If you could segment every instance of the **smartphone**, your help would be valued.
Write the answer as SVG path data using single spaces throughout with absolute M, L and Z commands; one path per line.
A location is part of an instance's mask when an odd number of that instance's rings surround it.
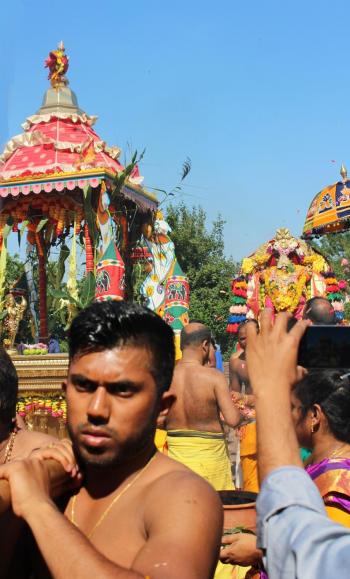
M 313 325 L 308 327 L 300 343 L 298 355 L 298 364 L 306 368 L 350 368 L 350 326 Z

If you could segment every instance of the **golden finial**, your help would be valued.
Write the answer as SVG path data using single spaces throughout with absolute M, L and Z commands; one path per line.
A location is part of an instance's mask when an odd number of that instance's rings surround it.
M 343 181 L 345 182 L 347 179 L 347 170 L 343 163 L 340 169 L 340 174 L 342 178 Z
M 69 65 L 69 60 L 65 53 L 65 49 L 63 41 L 60 41 L 56 50 L 50 52 L 48 57 L 45 61 L 45 67 L 49 68 L 49 75 L 48 77 L 51 82 L 52 87 L 57 88 L 64 86 L 68 84 L 65 74 L 67 72 Z

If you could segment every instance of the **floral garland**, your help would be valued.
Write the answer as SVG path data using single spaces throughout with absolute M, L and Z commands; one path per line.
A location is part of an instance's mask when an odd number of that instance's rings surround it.
M 27 396 L 19 397 L 17 404 L 17 413 L 25 420 L 27 416 L 31 414 L 40 413 L 52 416 L 53 418 L 62 419 L 64 423 L 66 423 L 67 413 L 67 407 L 65 398 L 60 394 L 48 394 L 44 397 L 39 395 L 34 394 L 33 396 Z
M 296 310 L 298 306 L 309 276 L 302 266 L 295 266 L 295 272 L 287 272 L 274 267 L 267 270 L 262 273 L 263 279 L 265 286 L 265 293 L 271 300 L 274 307 L 277 312 L 282 311 L 288 311 L 292 313 Z M 282 291 L 283 287 L 285 291 Z
M 228 318 L 227 331 L 229 333 L 235 334 L 237 332 L 239 324 L 246 319 L 247 309 L 247 280 L 246 276 L 242 275 L 232 280 L 232 285 L 231 285 L 233 297 L 232 298 L 232 304 L 229 310 L 230 314 Z
M 344 280 L 337 280 L 333 271 L 329 271 L 322 274 L 324 278 L 326 286 L 326 297 L 331 303 L 335 311 L 335 315 L 338 322 L 343 322 L 344 318 L 344 311 L 345 291 L 347 287 L 347 282 Z
M 23 355 L 44 355 L 48 353 L 48 347 L 46 344 L 42 343 L 38 343 L 34 344 L 21 344 L 20 348 L 22 352 Z

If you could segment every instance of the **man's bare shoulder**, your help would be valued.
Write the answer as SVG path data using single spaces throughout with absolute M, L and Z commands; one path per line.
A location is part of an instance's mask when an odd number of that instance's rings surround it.
M 153 505 L 155 500 L 159 504 L 167 503 L 178 504 L 188 500 L 192 500 L 196 503 L 200 502 L 203 509 L 207 512 L 213 508 L 222 511 L 222 506 L 218 494 L 215 490 L 207 481 L 185 466 L 178 462 L 162 454 L 158 459 L 159 474 L 153 481 L 149 487 L 145 496 L 145 502 L 149 501 L 149 505 Z
M 44 433 L 33 431 L 28 431 L 24 429 L 20 429 L 17 435 L 17 440 L 15 440 L 14 450 L 14 454 L 16 457 L 29 455 L 33 450 L 46 446 L 53 442 L 58 440 L 54 437 Z

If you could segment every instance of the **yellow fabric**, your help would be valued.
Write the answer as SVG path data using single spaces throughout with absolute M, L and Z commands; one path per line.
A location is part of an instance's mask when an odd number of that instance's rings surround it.
M 257 451 L 256 428 L 256 422 L 251 422 L 243 427 L 242 438 L 240 444 L 240 457 L 243 476 L 243 490 L 251 492 L 259 492 L 259 487 L 257 463 Z
M 245 579 L 246 575 L 250 568 L 248 567 L 233 566 L 229 564 L 224 564 L 219 561 L 215 570 L 214 579 Z
M 217 490 L 233 490 L 234 486 L 232 481 L 231 466 L 226 447 L 224 438 L 218 439 L 209 437 L 215 433 L 209 433 L 197 431 L 187 431 L 190 433 L 195 433 L 197 436 L 171 436 L 171 432 L 179 433 L 179 431 L 170 431 L 167 436 L 168 456 L 182 463 L 204 478 Z
M 178 331 L 176 331 L 174 332 L 175 350 L 175 358 L 176 362 L 180 360 L 182 357 L 182 353 L 180 345 L 180 340 L 181 338 L 180 334 L 182 334 Z
M 164 452 L 165 450 L 167 438 L 167 434 L 166 430 L 158 429 L 156 429 L 156 431 L 154 441 L 156 447 L 160 452 Z
M 328 506 L 325 506 L 326 511 L 329 517 L 335 522 L 347 527 L 348 528 L 350 528 L 350 514 L 343 511 L 340 508 Z
M 216 490 L 234 490 L 231 471 L 231 466 L 226 447 L 224 437 L 220 439 L 209 438 L 218 434 L 214 433 L 195 431 L 188 431 L 188 433 L 197 436 L 186 436 L 186 431 L 174 431 L 169 431 L 167 438 L 168 456 L 182 463 L 209 482 Z M 232 579 L 235 568 L 231 565 L 222 564 L 219 560 L 215 573 L 214 579 Z M 181 436 L 172 437 L 171 432 L 181 434 Z M 240 579 L 245 575 L 241 575 L 236 578 Z

